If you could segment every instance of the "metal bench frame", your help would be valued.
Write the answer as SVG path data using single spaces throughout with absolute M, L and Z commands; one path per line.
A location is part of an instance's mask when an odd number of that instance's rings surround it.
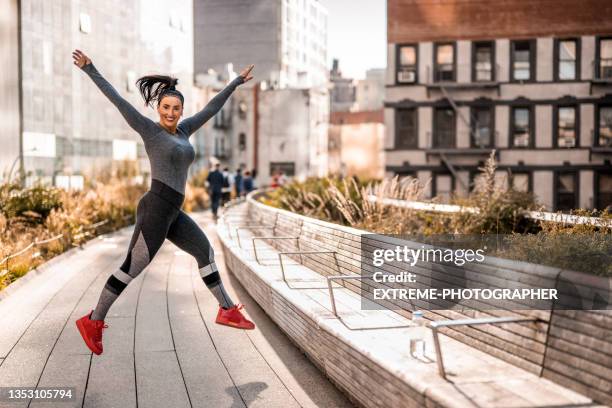
M 493 317 L 491 318 L 463 319 L 436 321 L 430 323 L 429 326 L 432 330 L 432 334 L 433 338 L 436 355 L 436 359 L 439 373 L 442 378 L 447 379 L 443 360 L 443 356 L 439 340 L 439 336 L 438 330 L 443 327 L 464 326 L 471 326 L 489 324 L 519 323 L 532 322 L 537 322 L 541 319 L 533 317 Z
M 256 225 L 252 225 L 254 226 L 247 226 L 239 227 L 235 230 L 239 248 L 243 249 L 239 233 L 240 230 L 261 230 L 259 229 L 267 230 L 265 229 L 274 231 L 276 227 L 274 226 Z
M 252 240 L 253 249 L 255 258 L 257 262 L 257 263 L 261 265 L 261 263 L 258 257 L 257 248 L 255 244 L 256 239 L 257 240 L 296 240 L 296 244 L 298 249 L 300 249 L 300 246 L 299 241 L 300 237 L 298 236 L 260 236 L 256 237 L 253 237 Z
M 327 279 L 328 289 L 333 313 L 336 318 L 340 319 L 337 313 L 336 305 L 335 300 L 333 289 L 333 280 L 350 280 L 354 279 L 356 280 L 369 279 L 373 278 L 369 276 L 353 275 L 336 275 L 334 276 L 328 276 Z
M 325 254 L 333 254 L 336 266 L 339 270 L 340 268 L 338 263 L 337 256 L 335 251 L 291 251 L 287 252 L 279 252 L 278 255 L 283 280 L 288 287 L 290 287 L 286 279 L 284 264 L 282 258 L 283 255 L 300 255 L 300 259 L 302 259 L 302 255 Z

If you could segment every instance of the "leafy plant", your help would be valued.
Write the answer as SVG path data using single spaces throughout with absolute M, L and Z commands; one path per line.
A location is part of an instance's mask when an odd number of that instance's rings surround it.
M 25 189 L 19 189 L 14 185 L 9 185 L 7 194 L 3 198 L 3 204 L 1 210 L 7 218 L 21 217 L 25 221 L 29 221 L 35 223 L 42 223 L 53 209 L 61 208 L 62 204 L 60 197 L 60 189 L 50 188 L 39 185 Z
M 261 200 L 266 204 L 302 214 L 382 234 L 404 234 L 428 236 L 435 234 L 504 234 L 506 244 L 498 256 L 602 275 L 612 276 L 610 257 L 612 250 L 612 230 L 588 224 L 568 224 L 533 220 L 525 216 L 526 211 L 538 211 L 542 208 L 536 201 L 533 195 L 513 189 L 510 183 L 500 183 L 493 151 L 476 179 L 475 189 L 466 197 L 453 197 L 450 203 L 472 208 L 476 210 L 447 213 L 411 209 L 383 204 L 382 199 L 389 198 L 410 201 L 422 201 L 424 186 L 414 178 L 396 178 L 366 183 L 351 178 L 343 179 L 308 179 L 305 183 L 293 182 L 268 194 Z M 612 219 L 612 215 L 605 212 L 576 210 L 572 213 L 577 215 Z

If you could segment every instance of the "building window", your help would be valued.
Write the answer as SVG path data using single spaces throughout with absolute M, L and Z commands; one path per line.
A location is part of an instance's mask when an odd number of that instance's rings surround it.
M 600 106 L 598 109 L 598 119 L 597 136 L 595 139 L 595 146 L 608 147 L 612 147 L 612 106 Z
M 398 48 L 397 73 L 397 83 L 404 84 L 417 83 L 417 45 L 400 45 Z
M 130 70 L 126 72 L 126 88 L 127 92 L 133 93 L 137 91 L 136 82 L 136 74 L 134 71 Z
M 577 146 L 577 110 L 575 106 L 564 106 L 556 108 L 556 141 L 555 146 L 560 148 L 575 147 Z
M 434 65 L 434 82 L 455 81 L 455 49 L 454 44 L 435 44 Z
M 524 41 L 512 41 L 511 46 L 511 57 L 512 75 L 511 79 L 514 81 L 530 81 L 534 79 L 535 55 L 535 42 L 530 40 Z
M 578 39 L 565 39 L 563 40 L 556 40 L 555 43 L 554 57 L 555 61 L 555 80 L 559 81 L 570 80 L 575 80 L 579 78 L 579 66 L 578 61 L 580 61 L 580 51 Z
M 493 109 L 490 107 L 473 107 L 471 117 L 471 146 L 473 147 L 482 148 L 493 147 L 494 143 L 493 134 L 494 136 L 493 115 Z
M 396 110 L 396 128 L 395 147 L 398 149 L 414 149 L 418 148 L 417 117 L 417 111 L 414 107 L 410 109 L 400 109 Z
M 595 205 L 596 209 L 603 210 L 612 208 L 612 172 L 600 173 L 595 173 Z
M 239 150 L 244 151 L 246 148 L 246 134 L 244 133 L 240 133 L 239 136 Z
M 510 133 L 511 137 L 511 147 L 528 147 L 532 146 L 532 126 L 531 109 L 528 107 L 514 107 L 512 109 L 510 126 L 511 125 Z
M 295 176 L 295 162 L 270 162 L 270 175 L 273 176 L 279 174 L 289 177 Z
M 434 130 L 432 147 L 437 148 L 455 148 L 455 133 L 456 129 L 455 112 L 452 108 L 436 108 L 435 110 L 433 128 Z
M 494 68 L 494 42 L 475 42 L 473 45 L 472 79 L 475 82 L 483 82 L 494 81 L 495 77 Z
M 578 207 L 578 196 L 577 192 L 578 176 L 576 172 L 559 172 L 555 174 L 555 210 L 566 211 L 572 210 Z
M 532 192 L 531 183 L 531 174 L 526 172 L 527 173 L 512 173 L 510 179 L 510 184 L 513 190 L 521 192 Z
M 447 173 L 434 173 L 432 180 L 432 197 L 438 197 L 442 199 L 442 201 L 448 202 L 450 199 L 454 190 L 455 185 L 455 181 L 452 175 Z
M 229 115 L 227 115 L 226 109 L 221 108 L 219 111 L 213 118 L 213 127 L 216 128 L 220 129 L 224 129 L 228 128 L 229 124 Z
M 85 13 L 80 13 L 79 18 L 79 27 L 81 32 L 87 34 L 91 33 L 91 19 L 89 15 Z
M 246 102 L 244 101 L 240 101 L 238 104 L 238 115 L 240 118 L 241 119 L 246 119 L 247 115 L 248 107 Z
M 596 67 L 596 79 L 612 80 L 612 38 L 602 38 L 598 40 L 597 46 Z

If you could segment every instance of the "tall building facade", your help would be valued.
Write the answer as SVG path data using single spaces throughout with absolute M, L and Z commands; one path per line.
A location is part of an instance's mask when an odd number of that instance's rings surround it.
M 246 170 L 256 170 L 258 186 L 268 185 L 274 173 L 281 172 L 287 177 L 302 180 L 308 177 L 322 177 L 328 174 L 328 165 L 329 95 L 326 88 L 294 89 L 262 89 L 258 86 L 249 88 L 243 87 L 238 88 L 219 114 L 212 120 L 209 143 L 212 143 L 211 159 L 234 171 L 239 168 Z
M 136 78 L 147 73 L 169 74 L 179 78 L 179 88 L 185 93 L 187 101 L 185 115 L 192 114 L 193 53 L 192 1 L 142 0 L 125 2 L 117 0 L 100 2 L 64 0 L 51 1 L 37 0 L 2 0 L 4 4 L 0 11 L 3 20 L 10 21 L 11 36 L 2 37 L 3 54 L 14 53 L 14 46 L 19 52 L 20 58 L 11 59 L 10 75 L 18 80 L 2 85 L 12 87 L 11 95 L 16 94 L 22 97 L 0 102 L 10 106 L 12 118 L 9 123 L 19 123 L 19 129 L 12 125 L 0 132 L 0 141 L 11 148 L 0 157 L 0 169 L 10 168 L 15 160 L 22 159 L 24 171 L 30 175 L 28 180 L 57 181 L 57 176 L 78 174 L 95 176 L 99 171 L 123 160 L 139 162 L 141 171 L 149 172 L 141 139 L 125 122 L 115 107 L 104 97 L 87 76 L 72 64 L 71 51 L 77 47 L 90 56 L 99 70 L 124 97 L 146 115 L 156 120 L 156 111 L 145 107 L 135 85 Z
M 327 148 L 329 113 L 329 101 L 327 61 L 327 11 L 318 0 L 194 0 L 195 38 L 195 75 L 216 73 L 226 80 L 231 80 L 234 75 L 249 64 L 255 64 L 252 81 L 238 88 L 219 114 L 214 118 L 210 134 L 211 151 L 210 159 L 232 169 L 256 170 L 258 185 L 266 185 L 273 174 L 280 171 L 286 176 L 301 179 L 310 176 L 322 176 L 327 174 L 328 160 Z
M 318 0 L 194 0 L 195 32 L 195 73 L 206 72 L 209 68 L 219 72 L 225 71 L 226 64 L 232 63 L 236 71 L 250 64 L 255 64 L 255 71 L 258 81 L 266 81 L 272 88 L 308 88 L 327 84 L 327 11 Z
M 351 110 L 355 104 L 356 98 L 356 90 L 353 79 L 351 78 L 344 77 L 340 69 L 340 64 L 338 59 L 334 59 L 330 73 L 330 106 L 331 112 L 347 112 Z
M 602 0 L 558 0 L 489 2 L 459 0 L 433 3 L 425 0 L 388 0 L 388 61 L 385 103 L 385 157 L 387 174 L 413 175 L 424 181 L 431 179 L 429 195 L 445 197 L 453 193 L 464 194 L 471 188 L 475 174 L 492 150 L 496 150 L 500 173 L 512 175 L 505 180 L 516 188 L 532 191 L 545 206 L 554 210 L 568 210 L 574 208 L 607 208 L 612 201 L 612 3 Z
M 385 88 L 385 80 L 386 70 L 383 68 L 374 68 L 366 71 L 365 78 L 363 79 L 356 80 L 355 89 L 355 104 L 352 110 L 355 111 L 376 111 L 382 109 L 383 105 Z

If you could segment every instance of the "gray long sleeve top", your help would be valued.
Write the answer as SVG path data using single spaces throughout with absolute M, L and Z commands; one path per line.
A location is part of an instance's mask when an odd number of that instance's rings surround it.
M 144 146 L 150 161 L 152 177 L 171 187 L 179 193 L 184 194 L 189 167 L 195 158 L 195 152 L 189 141 L 189 136 L 192 134 L 219 111 L 237 86 L 244 82 L 243 76 L 238 76 L 210 101 L 202 110 L 190 117 L 183 120 L 179 123 L 175 134 L 169 133 L 162 126 L 143 115 L 119 94 L 114 88 L 98 71 L 92 63 L 83 65 L 83 69 L 102 92 L 118 109 L 131 128 L 138 132 L 144 142 Z

